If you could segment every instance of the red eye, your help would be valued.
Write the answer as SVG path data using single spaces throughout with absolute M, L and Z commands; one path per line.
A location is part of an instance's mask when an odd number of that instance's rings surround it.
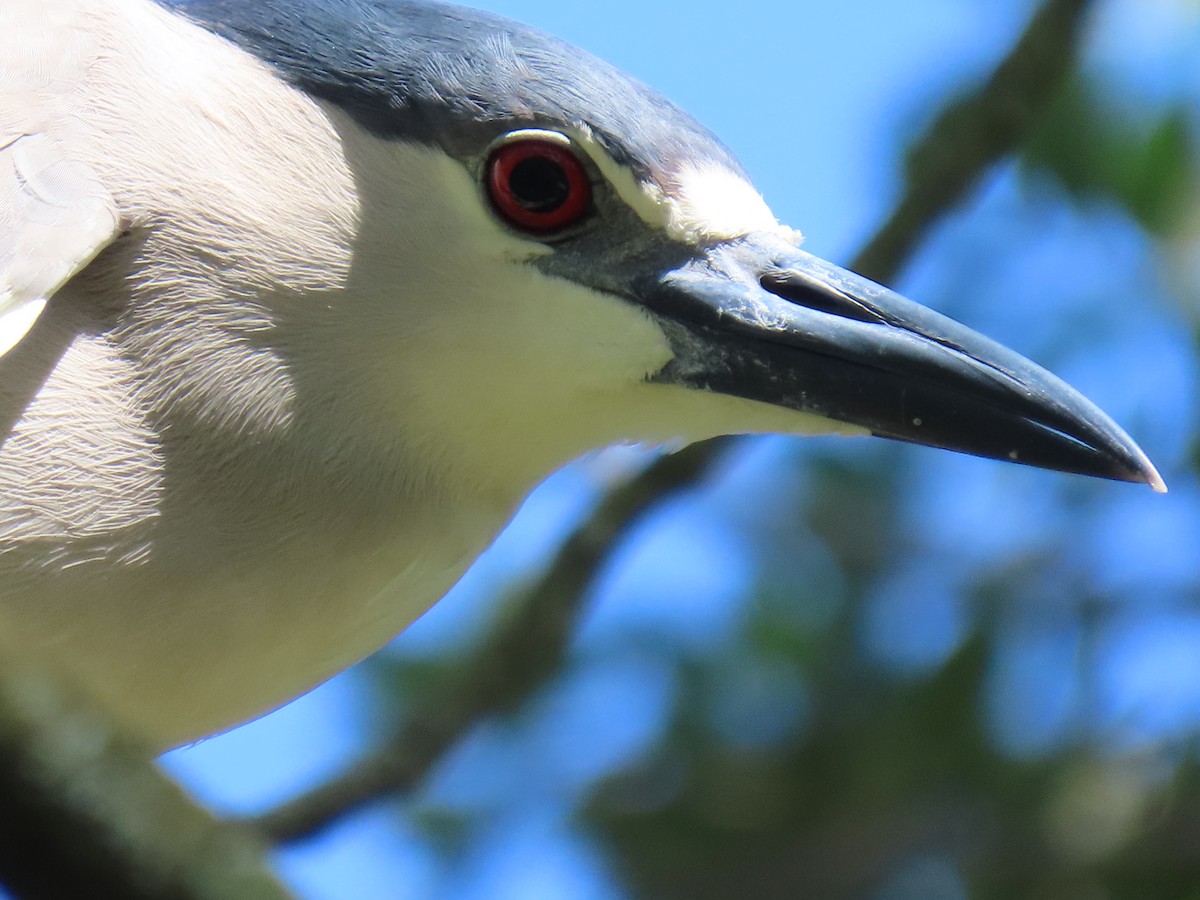
M 511 142 L 495 150 L 489 160 L 486 177 L 489 196 L 497 212 L 510 224 L 523 230 L 541 233 L 557 231 L 576 223 L 586 215 L 591 206 L 591 186 L 587 171 L 575 155 L 567 148 L 545 140 L 529 139 Z

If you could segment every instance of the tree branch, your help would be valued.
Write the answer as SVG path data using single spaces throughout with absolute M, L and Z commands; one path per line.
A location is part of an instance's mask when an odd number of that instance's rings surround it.
M 284 900 L 291 896 L 264 867 L 261 836 L 242 828 L 221 823 L 195 804 L 151 762 L 146 749 L 123 740 L 104 716 L 41 673 L 7 668 L 0 670 L 0 845 L 0 878 L 22 900 L 59 900 L 63 898 L 106 897 L 138 900 Z
M 433 763 L 475 723 L 490 713 L 515 706 L 552 676 L 565 652 L 587 588 L 609 552 L 642 514 L 669 494 L 696 485 L 732 439 L 724 437 L 661 458 L 640 475 L 610 493 L 590 520 L 569 537 L 548 571 L 517 606 L 516 612 L 474 655 L 460 673 L 415 710 L 409 724 L 388 743 L 334 780 L 250 821 L 275 842 L 291 842 L 308 838 L 367 804 L 412 788 L 424 777 Z M 881 281 L 891 278 L 931 226 L 963 201 L 991 165 L 1017 148 L 1076 60 L 1080 27 L 1089 0 L 1049 0 L 1031 21 L 1018 43 L 984 86 L 947 109 L 915 144 L 909 155 L 906 192 L 892 215 L 851 266 L 861 273 Z
M 906 189 L 898 206 L 851 266 L 862 274 L 880 281 L 892 278 L 935 222 L 968 197 L 984 173 L 1003 158 L 1016 152 L 1076 65 L 1082 22 L 1092 0 L 1048 0 L 1031 20 L 1017 44 L 983 86 L 948 106 L 906 153 Z

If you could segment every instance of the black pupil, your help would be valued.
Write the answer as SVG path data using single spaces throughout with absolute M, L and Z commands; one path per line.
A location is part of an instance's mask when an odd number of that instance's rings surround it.
M 560 164 L 549 158 L 535 156 L 523 160 L 514 167 L 509 178 L 509 187 L 513 196 L 522 207 L 534 213 L 551 213 L 557 210 L 568 200 L 571 188 L 568 176 Z

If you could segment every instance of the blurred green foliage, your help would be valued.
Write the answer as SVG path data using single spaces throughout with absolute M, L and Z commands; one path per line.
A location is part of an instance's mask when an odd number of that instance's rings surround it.
M 1050 173 L 1076 197 L 1105 197 L 1117 203 L 1154 237 L 1167 237 L 1180 226 L 1196 196 L 1200 135 L 1200 117 L 1193 105 L 1182 101 L 1172 108 L 1147 115 L 1128 115 L 1094 82 L 1077 75 L 1034 129 L 1023 154 L 1024 162 L 1035 171 Z
M 638 898 L 877 898 L 923 900 L 1041 898 L 1048 900 L 1200 897 L 1200 782 L 1195 768 L 1169 766 L 1156 754 L 1119 753 L 1086 738 L 1030 758 L 1015 757 L 998 748 L 987 726 L 985 708 L 997 618 L 987 611 L 1017 604 L 1023 585 L 1061 577 L 1062 559 L 1052 551 L 996 578 L 985 575 L 965 588 L 976 611 L 970 634 L 950 657 L 926 675 L 905 676 L 876 665 L 862 647 L 859 626 L 874 586 L 904 557 L 918 551 L 905 540 L 893 498 L 899 476 L 894 452 L 887 448 L 850 468 L 835 455 L 815 459 L 817 492 L 799 511 L 803 530 L 831 550 L 845 579 L 836 614 L 815 632 L 797 629 L 774 615 L 777 603 L 764 592 L 753 609 L 740 654 L 789 659 L 801 666 L 812 705 L 800 730 L 764 744 L 746 743 L 713 728 L 706 714 L 731 661 L 698 658 L 681 661 L 682 687 L 669 734 L 651 756 L 596 789 L 581 817 L 587 827 L 601 830 Z M 805 604 L 804 585 L 795 585 L 788 602 Z

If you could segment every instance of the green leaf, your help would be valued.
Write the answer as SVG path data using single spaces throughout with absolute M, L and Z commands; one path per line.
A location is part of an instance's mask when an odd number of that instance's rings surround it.
M 1196 111 L 1182 105 L 1167 110 L 1156 119 L 1141 123 L 1118 111 L 1115 102 L 1089 83 L 1076 79 L 1062 93 L 1038 127 L 1033 132 L 1023 152 L 1023 162 L 1033 171 L 1050 174 L 1074 197 L 1081 200 L 1104 198 L 1120 203 L 1152 236 L 1167 236 L 1181 224 L 1200 171 L 1200 147 L 1196 138 L 1200 127 Z

